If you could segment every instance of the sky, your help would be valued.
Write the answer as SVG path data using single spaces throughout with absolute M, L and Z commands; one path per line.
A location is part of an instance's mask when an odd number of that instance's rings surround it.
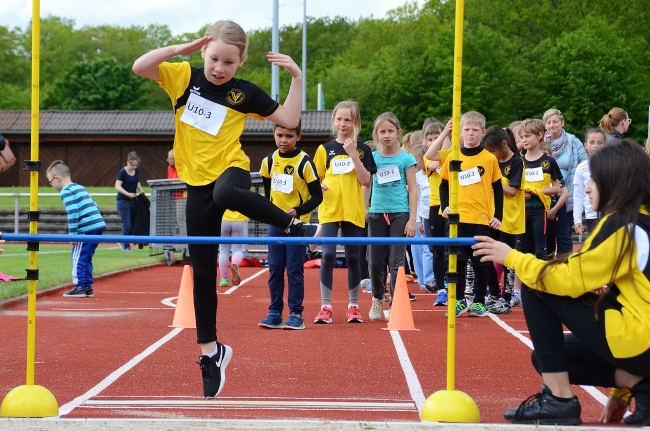
M 123 27 L 134 25 L 145 27 L 150 24 L 167 24 L 174 35 L 198 31 L 203 25 L 223 19 L 230 19 L 241 25 L 245 31 L 271 27 L 273 15 L 273 0 L 107 0 L 92 2 L 85 0 L 40 0 L 41 17 L 51 15 L 74 20 L 76 28 L 106 24 Z M 343 16 L 354 20 L 365 17 L 383 18 L 388 11 L 404 4 L 410 0 L 307 0 L 307 16 L 316 17 L 328 17 Z M 32 17 L 32 0 L 1 0 L 0 5 L 0 26 L 26 28 Z M 303 18 L 303 0 L 279 0 L 279 26 L 301 23 Z M 421 5 L 425 0 L 412 0 Z

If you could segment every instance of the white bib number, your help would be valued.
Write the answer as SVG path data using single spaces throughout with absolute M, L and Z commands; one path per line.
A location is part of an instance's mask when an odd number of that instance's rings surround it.
M 458 178 L 459 184 L 462 186 L 467 186 L 478 183 L 481 181 L 479 172 L 477 166 L 468 170 L 462 171 L 459 173 Z
M 377 170 L 377 179 L 379 184 L 383 184 L 391 182 L 399 181 L 401 178 L 401 176 L 397 165 L 391 165 Z
M 354 169 L 354 165 L 350 157 L 345 158 L 336 158 L 332 159 L 331 164 L 331 169 L 333 174 L 345 174 L 350 172 Z
M 193 93 L 191 93 L 186 103 L 185 109 L 180 119 L 183 122 L 207 133 L 216 137 L 224 121 L 228 110 L 223 106 L 205 99 Z
M 284 174 L 274 174 L 272 178 L 272 190 L 283 193 L 288 194 L 292 193 L 293 189 L 293 176 Z
M 541 181 L 544 179 L 543 170 L 541 167 L 537 167 L 539 168 L 535 168 L 525 169 L 525 175 L 526 181 L 533 182 Z

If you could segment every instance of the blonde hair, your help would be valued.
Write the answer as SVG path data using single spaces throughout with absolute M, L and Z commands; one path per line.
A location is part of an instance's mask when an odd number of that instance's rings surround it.
M 628 113 L 621 108 L 615 107 L 602 117 L 599 123 L 599 127 L 604 130 L 610 135 L 614 133 L 614 128 L 618 126 L 622 121 L 628 118 Z
M 412 132 L 407 132 L 409 133 L 404 134 L 402 138 L 402 143 L 401 147 L 404 151 L 408 152 L 408 148 L 410 147 L 410 138 L 412 134 Z
M 461 116 L 460 123 L 461 128 L 466 124 L 477 124 L 481 126 L 481 129 L 485 129 L 485 125 L 486 121 L 485 117 L 480 113 L 476 111 L 468 111 Z
M 545 132 L 545 128 L 544 124 L 542 120 L 536 119 L 527 119 L 522 121 L 520 125 L 518 130 L 519 134 L 526 133 L 530 133 L 540 137 L 540 142 L 542 141 Z
M 46 171 L 46 177 L 50 174 L 53 176 L 70 177 L 70 171 L 68 166 L 61 160 L 54 160 L 49 166 Z
M 230 20 L 221 20 L 211 25 L 205 32 L 204 36 L 211 36 L 214 41 L 220 40 L 227 44 L 234 45 L 238 47 L 240 51 L 240 56 L 241 60 L 247 60 L 247 49 L 248 47 L 246 34 L 240 25 Z M 205 49 L 205 45 L 201 49 L 202 53 Z
M 168 153 L 168 158 L 174 158 L 174 150 L 172 149 L 173 150 L 169 150 Z
M 348 109 L 350 113 L 353 123 L 353 130 L 352 137 L 355 141 L 359 134 L 361 125 L 360 114 L 360 110 L 358 105 L 356 101 L 350 100 L 346 100 L 338 103 L 332 112 L 331 123 L 331 129 L 334 136 L 338 136 L 338 132 L 335 127 L 334 121 L 336 113 L 339 109 Z
M 419 144 L 412 147 L 410 152 L 416 159 L 417 160 L 423 159 L 424 154 L 426 154 L 427 149 L 428 149 L 425 144 Z
M 560 110 L 553 108 L 551 108 L 544 113 L 542 121 L 545 123 L 549 118 L 553 116 L 557 116 L 560 121 L 563 121 L 564 119 L 562 112 Z
M 378 116 L 374 123 L 372 135 L 374 141 L 379 145 L 379 140 L 377 136 L 377 131 L 379 127 L 383 122 L 387 121 L 397 128 L 399 135 L 401 135 L 401 129 L 399 121 L 397 117 L 391 112 L 384 112 Z

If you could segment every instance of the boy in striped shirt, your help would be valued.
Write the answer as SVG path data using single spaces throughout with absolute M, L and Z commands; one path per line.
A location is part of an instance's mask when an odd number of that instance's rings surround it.
M 59 192 L 64 204 L 68 217 L 69 235 L 102 235 L 106 227 L 105 223 L 96 204 L 83 186 L 71 181 L 69 167 L 60 160 L 55 160 L 47 169 L 46 174 L 49 184 Z M 72 281 L 76 288 L 63 294 L 64 297 L 94 297 L 92 286 L 94 281 L 92 275 L 92 258 L 99 243 L 91 243 L 77 242 L 73 244 L 72 257 Z

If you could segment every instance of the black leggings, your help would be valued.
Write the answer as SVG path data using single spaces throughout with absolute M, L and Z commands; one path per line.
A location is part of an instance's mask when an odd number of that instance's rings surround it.
M 286 229 L 292 221 L 292 217 L 273 204 L 263 196 L 250 191 L 251 185 L 250 173 L 240 168 L 227 168 L 215 182 L 201 186 L 187 185 L 186 220 L 188 236 L 220 236 L 222 217 L 226 209 L 237 211 L 252 219 L 272 225 L 282 230 Z M 218 244 L 188 244 L 193 269 L 194 289 L 194 303 L 197 331 L 197 340 L 199 344 L 217 341 L 216 328 L 217 295 L 216 290 Z
M 594 306 L 597 296 L 589 292 L 578 298 L 554 295 L 529 289 L 526 285 L 522 285 L 522 299 L 526 321 L 534 347 L 533 358 L 533 365 L 539 373 L 569 372 L 570 383 L 608 387 L 616 387 L 614 375 L 616 368 L 620 368 L 634 375 L 650 378 L 650 349 L 640 355 L 629 358 L 615 358 L 609 348 L 605 333 L 604 300 L 599 304 L 597 321 L 594 315 Z M 563 335 L 563 323 L 572 333 Z

